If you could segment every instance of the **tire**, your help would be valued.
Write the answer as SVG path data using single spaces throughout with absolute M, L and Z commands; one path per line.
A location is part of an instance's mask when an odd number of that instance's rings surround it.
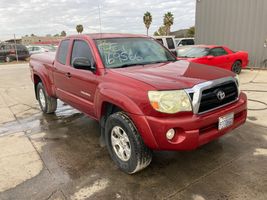
M 232 66 L 232 71 L 237 74 L 240 74 L 242 70 L 242 65 L 241 61 L 235 61 L 233 65 Z
M 53 113 L 56 111 L 57 107 L 57 99 L 53 97 L 48 96 L 48 95 L 42 83 L 40 82 L 39 82 L 36 89 L 37 98 L 41 109 L 43 112 L 44 113 L 48 114 Z
M 123 112 L 118 112 L 109 116 L 105 124 L 105 139 L 108 150 L 110 155 L 112 159 L 120 169 L 124 172 L 129 174 L 133 174 L 143 169 L 149 165 L 152 159 L 152 152 L 144 143 L 134 124 L 127 115 Z M 122 154 L 117 153 L 120 151 L 117 149 L 124 149 Z M 116 139 L 116 135 L 120 135 L 122 137 Z M 118 144 L 119 143 L 115 141 L 121 141 L 122 139 L 122 144 Z M 119 147 L 124 145 L 124 147 Z

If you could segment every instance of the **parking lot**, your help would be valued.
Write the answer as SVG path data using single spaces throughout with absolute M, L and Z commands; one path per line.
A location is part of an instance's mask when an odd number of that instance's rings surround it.
M 267 79 L 267 71 L 245 70 L 240 74 L 241 88 L 247 93 L 249 100 L 249 108 L 248 119 L 246 124 L 221 138 L 194 151 L 186 152 L 154 152 L 153 160 L 150 166 L 136 175 L 128 175 L 120 171 L 111 160 L 106 149 L 99 146 L 99 124 L 95 121 L 88 118 L 78 111 L 61 102 L 55 115 L 46 115 L 42 114 L 35 99 L 28 64 L 13 65 L 0 65 L 0 170 L 0 199 L 113 199 L 181 199 L 208 200 L 217 199 L 221 200 L 232 199 L 267 199 Z

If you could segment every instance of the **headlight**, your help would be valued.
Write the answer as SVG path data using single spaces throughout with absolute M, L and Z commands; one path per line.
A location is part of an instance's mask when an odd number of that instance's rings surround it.
M 183 90 L 176 90 L 172 91 L 149 91 L 148 94 L 149 100 L 152 107 L 156 110 L 163 113 L 176 113 L 182 111 L 192 111 L 191 103 L 189 97 L 185 91 Z

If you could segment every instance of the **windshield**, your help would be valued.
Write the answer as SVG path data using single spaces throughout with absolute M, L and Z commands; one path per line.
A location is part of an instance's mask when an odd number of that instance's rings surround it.
M 199 47 L 184 47 L 186 48 L 181 48 L 177 50 L 177 53 L 178 57 L 192 58 L 196 58 L 201 57 L 208 55 L 209 51 L 209 48 Z
M 103 62 L 106 68 L 110 68 L 129 67 L 127 66 L 142 65 L 156 63 L 166 62 L 171 61 L 176 61 L 176 58 L 168 51 L 164 48 L 157 42 L 153 39 L 141 38 L 112 38 L 110 39 L 100 39 L 96 40 L 96 44 L 101 56 Z
M 179 44 L 181 40 L 177 39 L 175 39 L 176 45 L 178 45 Z

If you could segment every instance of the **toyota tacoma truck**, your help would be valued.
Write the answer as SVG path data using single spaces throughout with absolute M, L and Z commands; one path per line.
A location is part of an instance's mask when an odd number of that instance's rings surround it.
M 173 151 L 192 150 L 215 139 L 236 128 L 246 121 L 247 111 L 247 99 L 245 94 L 240 91 L 238 77 L 232 72 L 200 64 L 177 60 L 177 58 L 158 42 L 152 38 L 140 35 L 124 34 L 94 34 L 70 36 L 62 40 L 56 53 L 45 53 L 31 56 L 30 63 L 31 77 L 33 81 L 36 97 L 39 102 L 41 109 L 44 113 L 54 113 L 57 108 L 57 98 L 94 119 L 98 120 L 101 126 L 101 137 L 109 152 L 111 158 L 122 171 L 132 174 L 141 170 L 150 164 L 152 157 L 152 150 L 169 150 Z

